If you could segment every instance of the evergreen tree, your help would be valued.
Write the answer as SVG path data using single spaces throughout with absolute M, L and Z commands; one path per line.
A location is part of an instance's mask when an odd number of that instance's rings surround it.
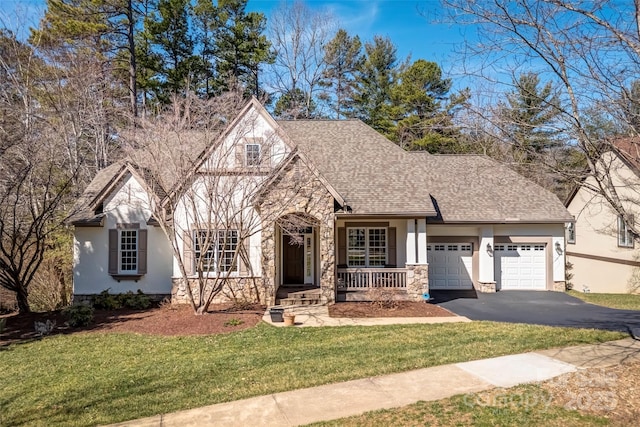
M 560 102 L 553 89 L 552 83 L 548 82 L 540 88 L 540 80 L 538 75 L 534 73 L 523 73 L 514 83 L 516 89 L 507 95 L 507 105 L 502 105 L 501 110 L 502 128 L 512 147 L 514 159 L 517 163 L 532 163 L 540 154 L 553 148 L 560 146 L 561 142 L 558 138 L 560 131 L 554 124 L 560 113 Z
M 436 63 L 420 59 L 415 62 L 399 74 L 398 83 L 394 85 L 391 91 L 393 106 L 392 110 L 396 123 L 391 139 L 395 141 L 401 146 L 410 150 L 424 150 L 436 153 L 451 152 L 457 152 L 462 148 L 458 142 L 460 135 L 458 129 L 452 124 L 453 109 L 466 101 L 468 95 L 464 93 L 453 96 L 448 95 L 452 83 L 450 79 L 444 79 L 440 68 Z
M 277 118 L 288 120 L 293 120 L 302 118 L 307 119 L 313 119 L 316 115 L 316 104 L 312 99 L 309 105 L 307 102 L 307 95 L 300 89 L 295 89 L 294 91 L 290 91 L 279 97 L 275 105 L 274 114 Z
M 365 43 L 365 58 L 357 75 L 356 82 L 357 86 L 354 97 L 354 115 L 386 136 L 392 136 L 394 126 L 392 115 L 391 93 L 396 81 L 399 70 L 397 62 L 397 49 L 390 39 L 375 35 L 373 42 Z
M 197 0 L 193 10 L 194 14 L 194 26 L 196 34 L 196 41 L 199 46 L 203 70 L 202 78 L 204 86 L 202 89 L 204 97 L 209 97 L 214 94 L 215 84 L 214 80 L 216 64 L 214 47 L 216 43 L 215 37 L 215 33 L 217 26 L 217 9 L 212 0 Z
M 84 55 L 107 64 L 116 76 L 123 76 L 128 93 L 130 108 L 133 115 L 137 115 L 136 49 L 134 35 L 139 13 L 134 7 L 134 0 L 47 0 L 47 9 L 38 29 L 32 29 L 31 42 L 48 51 L 64 61 L 67 55 Z
M 335 36 L 325 47 L 325 61 L 327 66 L 323 74 L 324 80 L 323 84 L 331 89 L 323 96 L 328 99 L 328 104 L 338 119 L 351 116 L 354 102 L 353 99 L 356 87 L 356 74 L 363 66 L 362 45 L 358 36 L 350 37 L 344 29 L 340 29 Z
M 172 95 L 182 95 L 188 90 L 197 90 L 197 76 L 201 75 L 204 67 L 200 58 L 194 54 L 195 40 L 189 24 L 191 16 L 191 5 L 189 0 L 158 0 L 157 10 L 152 13 L 146 25 L 152 40 L 153 48 L 162 58 L 162 66 L 158 71 L 162 91 L 156 95 L 161 103 L 167 103 Z
M 266 19 L 263 13 L 252 12 L 246 13 L 247 0 L 222 0 L 218 1 L 217 22 L 215 33 L 216 45 L 214 49 L 214 53 L 217 59 L 217 73 L 220 80 L 219 84 L 220 90 L 229 90 L 228 82 L 237 82 L 243 85 L 249 93 L 260 96 L 259 77 L 260 65 L 266 63 L 272 63 L 274 59 L 273 53 L 270 51 L 271 45 L 264 34 L 266 27 Z

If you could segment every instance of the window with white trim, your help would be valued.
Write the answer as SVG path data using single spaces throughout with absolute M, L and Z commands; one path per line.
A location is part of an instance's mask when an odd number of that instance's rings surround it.
M 257 143 L 249 143 L 245 145 L 245 166 L 259 166 L 261 163 L 261 145 Z
M 634 241 L 633 234 L 630 228 L 625 221 L 623 216 L 619 214 L 618 219 L 618 247 L 625 247 L 634 248 Z M 634 216 L 629 214 L 629 222 L 634 223 Z
M 127 273 L 137 273 L 138 269 L 138 229 L 124 229 L 119 231 L 118 266 L 118 271 L 120 274 Z
M 575 244 L 576 240 L 575 227 L 575 223 L 568 223 L 566 229 L 566 239 L 568 244 Z
M 384 267 L 387 262 L 387 228 L 375 228 L 347 228 L 347 261 L 349 267 Z
M 234 272 L 238 270 L 238 264 L 236 254 L 238 247 L 239 240 L 238 231 L 233 229 L 225 230 L 198 230 L 194 231 L 194 255 L 196 267 L 201 267 L 203 272 Z

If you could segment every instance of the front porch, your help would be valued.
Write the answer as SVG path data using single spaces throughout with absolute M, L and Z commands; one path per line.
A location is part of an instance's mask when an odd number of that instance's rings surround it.
M 423 293 L 428 291 L 428 265 L 409 265 L 405 268 L 337 268 L 336 301 L 370 301 L 373 299 L 386 298 L 402 300 L 422 301 Z

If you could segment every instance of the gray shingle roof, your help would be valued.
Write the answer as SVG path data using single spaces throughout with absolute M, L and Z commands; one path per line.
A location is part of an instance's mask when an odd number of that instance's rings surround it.
M 412 161 L 422 164 L 424 172 L 423 176 L 432 192 L 442 219 L 446 222 L 566 222 L 572 221 L 572 217 L 558 198 L 551 192 L 530 181 L 507 167 L 485 156 L 471 155 L 429 155 L 413 152 L 408 154 Z
M 111 182 L 119 173 L 124 166 L 124 162 L 117 162 L 99 171 L 75 203 L 72 214 L 67 220 L 69 223 L 92 223 L 99 219 L 95 212 L 91 209 L 91 205 L 94 200 Z
M 484 156 L 456 155 L 431 155 L 425 152 L 406 152 L 359 120 L 337 121 L 312 121 L 298 120 L 278 122 L 291 138 L 316 166 L 320 172 L 352 208 L 354 214 L 401 214 L 422 213 L 429 217 L 437 213 L 444 222 L 560 222 L 571 221 L 571 216 L 556 196 L 506 167 Z
M 428 216 L 436 213 L 430 197 L 430 190 L 420 178 L 421 169 L 419 165 L 406 163 L 407 153 L 399 147 L 359 120 L 334 121 L 328 120 L 296 120 L 277 122 L 309 159 L 323 176 L 345 200 L 355 214 L 421 215 Z
M 569 222 L 573 218 L 556 196 L 506 167 L 484 156 L 458 155 L 431 155 L 427 153 L 406 152 L 359 120 L 334 121 L 330 120 L 299 120 L 277 122 L 322 176 L 345 201 L 355 215 L 387 215 L 438 216 L 445 222 Z M 88 206 L 118 174 L 124 164 L 116 163 L 100 171 L 75 205 L 77 210 L 71 221 L 85 222 L 99 219 Z M 184 135 L 174 153 L 188 161 L 196 152 L 201 152 L 202 139 L 194 135 Z M 176 181 L 178 177 L 171 176 L 167 181 Z M 189 148 L 183 146 L 186 141 Z

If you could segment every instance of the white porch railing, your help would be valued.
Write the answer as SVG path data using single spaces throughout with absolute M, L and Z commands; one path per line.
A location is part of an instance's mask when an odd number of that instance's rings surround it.
M 337 270 L 338 290 L 365 290 L 371 288 L 381 288 L 406 289 L 406 282 L 407 270 L 399 268 L 343 268 Z

